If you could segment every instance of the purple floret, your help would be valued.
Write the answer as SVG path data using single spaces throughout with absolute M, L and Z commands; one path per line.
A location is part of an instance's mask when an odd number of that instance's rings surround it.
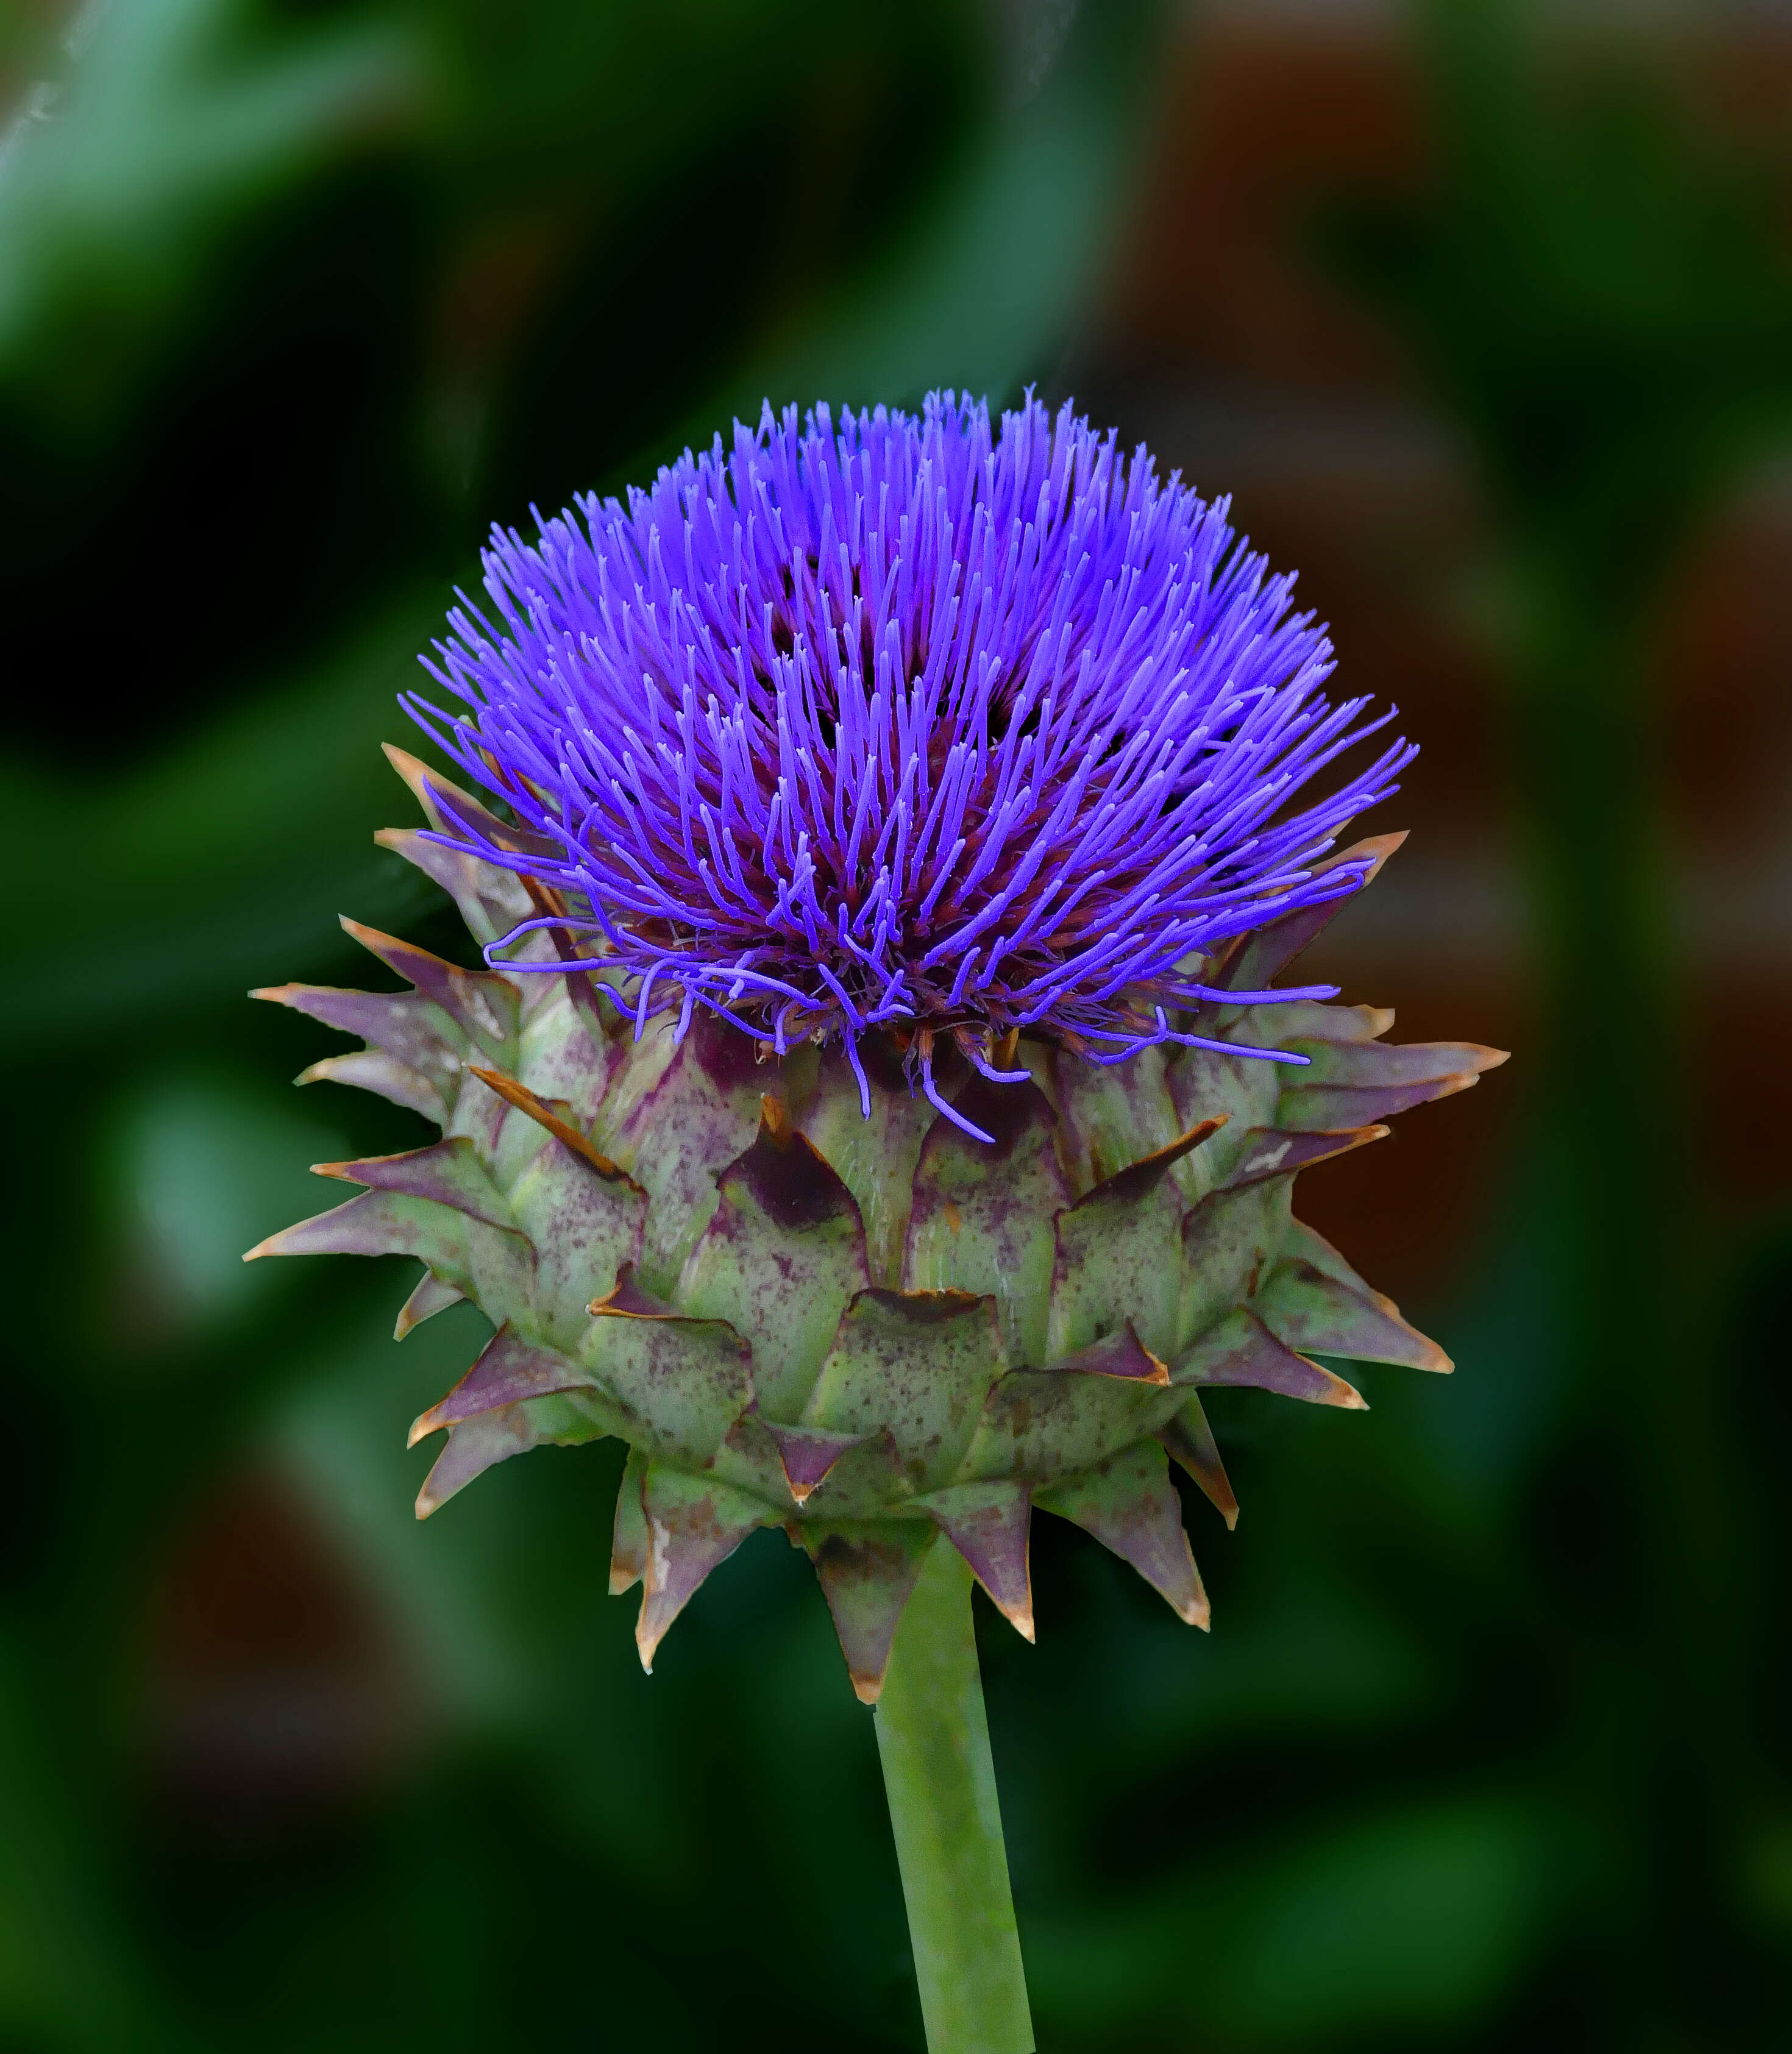
M 1164 1041 L 1208 1045 L 1187 1015 L 1221 994 L 1202 975 L 1219 946 L 1286 912 L 1357 890 L 1367 864 L 1315 868 L 1352 816 L 1387 796 L 1414 749 L 1396 741 L 1333 792 L 1297 810 L 1295 794 L 1390 717 L 1323 694 L 1334 659 L 1324 629 L 1290 608 L 1294 584 L 1236 539 L 1226 514 L 1063 407 L 1054 419 L 1034 399 L 992 424 L 986 404 L 943 392 L 920 414 L 785 410 L 662 470 L 652 487 L 541 521 L 536 542 L 497 529 L 482 561 L 495 620 L 463 603 L 427 668 L 469 709 L 451 717 L 413 695 L 408 709 L 526 829 L 508 847 L 471 820 L 448 840 L 557 893 L 534 923 L 589 938 L 589 961 L 638 1025 L 675 1007 L 681 1034 L 699 1003 L 782 1053 L 807 1037 L 841 1037 L 856 1069 L 866 1033 L 892 1029 L 906 1041 L 912 1075 L 943 1111 L 932 1064 L 942 1036 L 987 1076 L 1006 1080 L 998 1046 L 1013 1029 L 1047 1035 L 1094 1062 L 1116 1062 Z

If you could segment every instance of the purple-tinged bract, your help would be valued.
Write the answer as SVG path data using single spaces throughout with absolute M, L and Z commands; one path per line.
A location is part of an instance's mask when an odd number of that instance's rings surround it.
M 1220 997 L 1202 977 L 1219 946 L 1285 913 L 1355 891 L 1367 862 L 1315 868 L 1351 816 L 1387 796 L 1413 750 L 1396 741 L 1322 797 L 1313 781 L 1387 719 L 1323 691 L 1334 662 L 1325 630 L 1291 608 L 1293 584 L 1236 538 L 1226 514 L 1073 414 L 1029 402 L 992 423 L 987 405 L 945 392 L 908 414 L 787 410 L 662 470 L 653 486 L 542 521 L 537 541 L 496 529 L 483 562 L 495 621 L 469 605 L 455 610 L 431 671 L 467 706 L 451 718 L 419 699 L 411 707 L 467 769 L 509 804 L 522 830 L 509 846 L 469 815 L 447 840 L 549 887 L 536 924 L 585 936 L 604 991 L 644 1021 L 675 1007 L 681 1034 L 699 1003 L 781 1054 L 807 1038 L 841 1039 L 853 1066 L 868 1030 L 895 1029 L 929 1099 L 974 1133 L 934 1085 L 936 1037 L 998 1080 L 1011 1076 L 999 1045 L 1018 1029 L 1107 1064 L 1164 1041 L 1207 1047 L 1191 1009 Z

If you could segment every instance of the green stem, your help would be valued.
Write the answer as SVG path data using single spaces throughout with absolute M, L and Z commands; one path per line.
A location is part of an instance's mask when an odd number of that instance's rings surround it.
M 903 1883 L 929 2054 L 1032 2054 L 1034 2048 L 979 1677 L 971 1603 L 971 1574 L 956 1550 L 941 1542 L 931 1549 L 899 1627 L 876 1713 L 877 1738 Z

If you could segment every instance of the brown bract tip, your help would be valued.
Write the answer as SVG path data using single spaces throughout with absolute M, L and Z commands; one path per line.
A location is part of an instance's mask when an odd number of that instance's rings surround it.
M 429 805 L 428 790 L 434 775 L 419 758 L 396 745 L 388 742 L 382 744 L 383 751 L 392 767 L 427 812 Z
M 672 1306 L 647 1293 L 637 1282 L 633 1263 L 624 1263 L 620 1268 L 616 1285 L 608 1294 L 591 1302 L 587 1309 L 593 1316 L 615 1316 L 648 1320 L 669 1320 L 681 1317 Z
M 393 1339 L 402 1341 L 415 1328 L 441 1311 L 463 1300 L 465 1294 L 456 1286 L 443 1281 L 427 1268 L 396 1316 Z
M 1097 1340 L 1070 1356 L 1048 1366 L 1048 1374 L 1090 1375 L 1142 1383 L 1167 1386 L 1171 1380 L 1168 1366 L 1141 1345 L 1129 1320 L 1116 1332 Z
M 1036 1639 L 1029 1554 L 1030 1494 L 1026 1484 L 1008 1481 L 950 1486 L 920 1501 L 1002 1615 L 1030 1643 Z
M 1408 838 L 1411 830 L 1400 830 L 1363 840 L 1343 852 L 1335 860 L 1338 862 L 1369 858 L 1369 865 L 1363 880 L 1365 887 L 1378 876 L 1380 871 Z
M 573 1126 L 511 1075 L 477 1064 L 467 1064 L 467 1070 L 502 1099 L 543 1127 L 604 1178 L 633 1185 L 634 1180 Z
M 1174 1164 L 1229 1123 L 1230 1114 L 1220 1114 L 1198 1123 L 1176 1139 L 1137 1159 L 1093 1187 L 1078 1204 L 1136 1198 L 1151 1189 Z
M 864 1445 L 869 1434 L 841 1433 L 825 1429 L 784 1425 L 762 1419 L 760 1423 L 776 1448 L 792 1498 L 799 1505 L 804 1505 L 825 1478 L 840 1458 L 849 1450 Z
M 1219 1450 L 1197 1395 L 1192 1392 L 1181 1413 L 1158 1431 L 1157 1437 L 1169 1454 L 1191 1476 L 1209 1502 L 1219 1512 L 1229 1531 L 1235 1529 L 1239 1509 Z

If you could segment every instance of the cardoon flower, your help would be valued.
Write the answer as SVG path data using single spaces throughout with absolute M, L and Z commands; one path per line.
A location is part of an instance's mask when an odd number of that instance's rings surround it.
M 319 1167 L 366 1189 L 254 1253 L 405 1253 L 424 1265 L 397 1331 L 470 1297 L 495 1332 L 460 1383 L 412 1430 L 448 1434 L 417 1505 L 425 1516 L 490 1465 L 530 1446 L 620 1437 L 629 1445 L 615 1517 L 611 1590 L 644 1586 L 636 1637 L 644 1664 L 704 1578 L 755 1529 L 779 1525 L 812 1556 L 860 1698 L 874 1702 L 931 2047 L 1004 2050 L 1031 2046 L 969 1623 L 971 1580 L 1031 1639 L 1028 1531 L 1035 1507 L 1075 1522 L 1133 1566 L 1188 1623 L 1208 1623 L 1168 1464 L 1179 1463 L 1231 1524 L 1237 1508 L 1200 1401 L 1203 1387 L 1248 1384 L 1333 1406 L 1362 1402 L 1314 1353 L 1444 1369 L 1447 1360 L 1290 1210 L 1299 1170 L 1383 1135 L 1389 1115 L 1469 1085 L 1499 1055 L 1468 1045 L 1385 1045 L 1391 1016 L 1275 979 L 1400 839 L 1335 846 L 1351 817 L 1386 797 L 1413 753 L 1357 699 L 1329 700 L 1330 643 L 1215 506 L 1065 410 L 1006 413 L 943 394 L 919 415 L 786 411 L 662 470 L 653 486 L 491 538 L 483 608 L 457 608 L 412 711 L 498 809 L 395 751 L 431 826 L 383 836 L 455 895 L 488 966 L 471 972 L 358 926 L 350 929 L 412 989 L 381 995 L 287 986 L 266 994 L 364 1041 L 305 1073 L 360 1084 L 423 1113 L 443 1138 L 403 1155 Z

